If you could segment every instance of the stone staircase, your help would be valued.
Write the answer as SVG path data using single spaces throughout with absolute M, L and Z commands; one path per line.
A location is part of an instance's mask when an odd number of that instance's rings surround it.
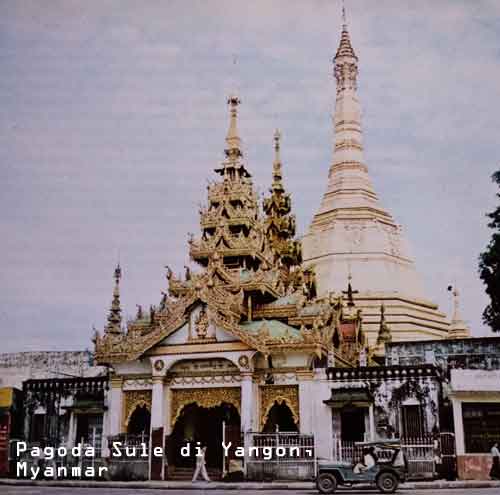
M 192 477 L 194 473 L 194 468 L 192 468 L 169 466 L 168 473 L 168 479 L 172 481 L 191 481 Z M 222 477 L 222 473 L 220 469 L 212 468 L 207 468 L 209 478 L 213 481 L 220 481 Z M 198 476 L 198 481 L 203 481 L 202 476 Z

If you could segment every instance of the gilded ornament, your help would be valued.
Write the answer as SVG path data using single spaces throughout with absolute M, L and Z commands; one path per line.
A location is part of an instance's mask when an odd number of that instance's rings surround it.
M 239 363 L 240 367 L 245 368 L 245 369 L 249 367 L 249 360 L 247 356 L 245 355 L 241 355 L 238 360 L 238 365 Z
M 154 369 L 159 372 L 160 372 L 164 369 L 165 365 L 164 361 L 160 359 L 159 359 L 154 362 Z
M 123 406 L 122 427 L 122 431 L 126 433 L 130 419 L 133 413 L 137 407 L 146 407 L 150 413 L 151 412 L 152 398 L 152 394 L 151 390 L 135 390 L 131 391 L 123 391 Z
M 179 417 L 184 407 L 194 403 L 203 408 L 211 408 L 219 406 L 225 403 L 233 405 L 241 415 L 241 389 L 238 387 L 223 387 L 217 388 L 213 387 L 209 388 L 173 389 L 171 397 L 171 423 L 173 427 L 176 421 Z
M 282 404 L 286 404 L 289 408 L 293 416 L 295 424 L 299 425 L 300 416 L 298 390 L 298 386 L 294 385 L 285 385 L 281 386 L 267 385 L 260 387 L 261 397 L 261 428 L 263 428 L 266 422 L 269 412 L 275 403 Z
M 202 307 L 195 321 L 195 327 L 196 333 L 198 338 L 202 339 L 206 338 L 208 333 L 209 321 L 206 309 Z

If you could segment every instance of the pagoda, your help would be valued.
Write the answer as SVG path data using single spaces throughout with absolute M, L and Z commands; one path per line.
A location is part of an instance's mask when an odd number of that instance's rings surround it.
M 364 326 L 370 346 L 375 347 L 377 343 L 380 320 L 390 327 L 394 341 L 435 339 L 446 338 L 449 330 L 449 323 L 436 304 L 425 297 L 423 288 L 401 227 L 380 203 L 370 178 L 364 156 L 363 136 L 361 122 L 361 109 L 357 93 L 358 73 L 358 58 L 352 46 L 344 14 L 344 18 L 339 45 L 333 61 L 336 84 L 336 100 L 333 118 L 334 128 L 333 158 L 329 169 L 328 183 L 319 208 L 302 240 L 303 255 L 306 266 L 315 266 L 319 295 L 342 293 L 348 281 L 356 288 L 355 299 L 357 306 L 363 310 Z M 385 307 L 385 314 L 381 315 L 381 307 Z

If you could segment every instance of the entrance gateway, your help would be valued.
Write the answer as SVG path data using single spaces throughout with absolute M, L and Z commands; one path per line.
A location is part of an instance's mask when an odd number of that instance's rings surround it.
M 197 445 L 206 446 L 206 463 L 208 468 L 222 470 L 223 464 L 223 426 L 229 427 L 234 433 L 233 444 L 239 445 L 241 441 L 240 429 L 241 425 L 240 410 L 240 388 L 202 388 L 198 389 L 180 389 L 172 390 L 172 430 L 166 441 L 166 446 L 169 471 L 173 474 L 176 468 L 194 468 Z M 190 456 L 182 455 L 187 453 L 187 449 Z
M 228 469 L 229 460 L 235 458 L 234 454 L 237 447 L 243 446 L 243 438 L 241 430 L 240 403 L 240 388 L 202 388 L 198 389 L 178 389 L 172 390 L 172 428 L 171 433 L 165 441 L 170 474 L 174 474 L 177 468 L 194 468 L 196 447 L 200 445 L 207 447 L 206 454 L 207 467 L 218 470 Z M 263 421 L 263 433 L 285 432 L 289 433 L 298 432 L 298 426 L 295 422 L 293 414 L 285 400 L 278 400 L 269 406 Z M 266 446 L 257 440 L 251 443 L 258 448 Z M 226 456 L 223 447 L 222 442 L 231 446 Z

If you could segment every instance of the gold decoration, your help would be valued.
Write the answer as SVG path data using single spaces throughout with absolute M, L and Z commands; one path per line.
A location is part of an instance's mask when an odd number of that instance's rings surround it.
M 138 406 L 141 407 L 145 406 L 151 413 L 152 401 L 152 394 L 151 390 L 137 390 L 132 391 L 127 391 L 123 392 L 123 410 L 122 431 L 126 433 L 130 419 L 133 413 Z
M 236 350 L 254 350 L 266 356 L 293 349 L 309 356 L 321 357 L 333 352 L 341 354 L 340 361 L 349 365 L 356 363 L 358 346 L 332 348 L 333 333 L 346 320 L 342 302 L 316 296 L 314 268 L 301 265 L 300 244 L 295 237 L 296 222 L 291 210 L 291 197 L 284 189 L 280 147 L 280 135 L 276 132 L 271 193 L 261 205 L 252 183 L 251 175 L 243 162 L 236 126 L 237 99 L 232 98 L 230 131 L 227 138 L 226 158 L 216 170 L 221 179 L 208 185 L 206 205 L 200 208 L 201 237 L 197 238 L 191 233 L 188 237 L 189 251 L 192 259 L 203 268 L 194 274 L 187 268 L 184 276 L 176 275 L 167 266 L 168 293 L 164 292 L 158 309 L 152 318 L 136 319 L 128 323 L 126 331 L 120 331 L 118 299 L 112 304 L 111 328 L 106 327 L 104 335 L 95 334 L 95 358 L 98 365 L 135 361 L 146 355 L 161 356 L 188 353 L 224 352 L 230 344 Z M 188 324 L 188 341 L 183 344 L 164 343 L 165 339 Z M 220 328 L 234 337 L 234 342 L 217 342 L 213 328 Z M 277 320 L 289 326 L 286 331 L 275 332 L 273 323 Z M 152 366 L 158 376 L 166 370 L 156 361 Z M 243 369 L 249 370 L 250 363 L 243 360 L 238 365 Z M 362 317 L 358 314 L 354 317 L 359 331 Z M 193 311 L 201 305 L 203 310 L 193 319 Z M 262 322 L 258 331 L 248 322 Z M 121 274 L 117 271 L 116 282 Z
M 164 368 L 165 365 L 163 360 L 159 359 L 160 360 L 156 360 L 154 364 L 154 369 L 159 372 L 161 372 Z
M 206 309 L 203 307 L 200 311 L 196 319 L 195 324 L 195 328 L 198 338 L 203 339 L 207 337 L 209 325 L 209 321 Z
M 298 390 L 298 386 L 294 385 L 275 386 L 272 385 L 268 386 L 260 386 L 261 396 L 261 428 L 263 428 L 265 424 L 270 411 L 275 403 L 281 404 L 285 403 L 290 409 L 295 423 L 299 426 L 300 416 Z
M 248 368 L 249 364 L 249 360 L 247 356 L 245 355 L 241 355 L 238 360 L 238 364 L 243 368 Z
M 218 388 L 172 389 L 171 410 L 172 414 L 171 421 L 173 427 L 176 421 L 179 417 L 184 407 L 195 402 L 199 407 L 210 408 L 220 406 L 223 402 L 233 405 L 241 415 L 241 389 L 234 387 L 228 388 L 224 387 Z

